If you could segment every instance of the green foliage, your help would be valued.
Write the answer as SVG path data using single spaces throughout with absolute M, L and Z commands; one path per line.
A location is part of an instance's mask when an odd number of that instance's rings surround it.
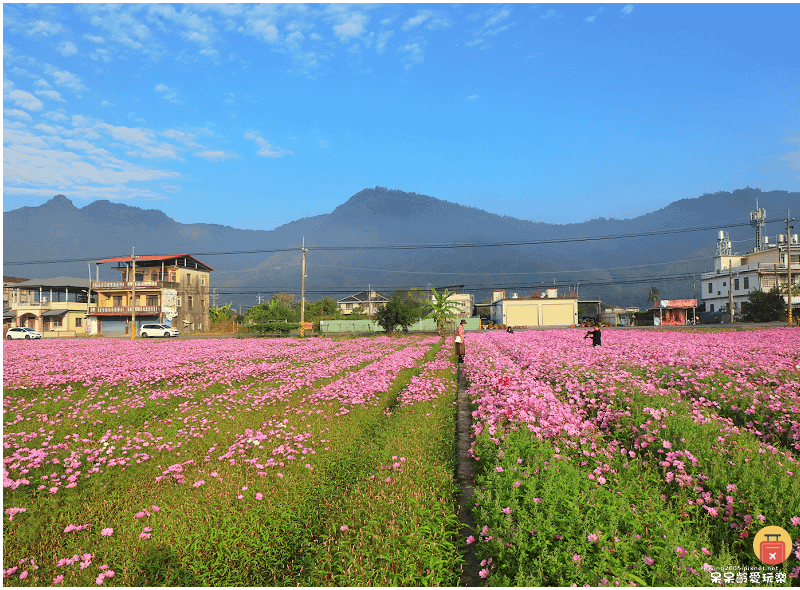
M 412 304 L 408 301 L 401 300 L 398 296 L 394 296 L 390 301 L 376 312 L 375 321 L 389 334 L 394 333 L 398 327 L 402 328 L 404 332 L 407 332 L 409 327 L 416 322 L 419 317 L 418 313 Z
M 347 317 L 349 319 L 355 320 L 368 319 L 367 314 L 365 309 L 359 306 L 360 307 L 353 308 L 351 312 Z
M 231 303 L 221 306 L 214 306 L 209 308 L 209 314 L 211 322 L 225 321 L 230 320 L 235 316 L 235 312 L 232 308 L 232 301 Z
M 749 295 L 749 302 L 743 302 L 742 309 L 745 321 L 754 322 L 761 322 L 778 321 L 783 319 L 786 308 L 786 304 L 777 287 L 773 287 L 773 289 L 766 293 L 761 290 L 752 291 Z
M 248 327 L 250 331 L 258 334 L 279 333 L 285 335 L 289 334 L 292 330 L 299 328 L 299 323 L 277 322 L 267 322 L 265 323 L 258 323 L 250 325 Z
M 656 303 L 661 300 L 660 294 L 660 290 L 656 287 L 652 287 L 648 290 L 648 294 L 647 301 L 652 302 L 654 306 L 658 304 Z
M 456 316 L 455 310 L 459 308 L 458 304 L 452 301 L 447 301 L 452 294 L 446 288 L 443 294 L 438 294 L 433 287 L 432 291 L 435 301 L 426 301 L 425 304 L 429 307 L 429 312 L 426 317 L 433 317 L 436 322 L 438 331 L 440 335 L 444 334 L 445 327 L 448 321 L 455 320 Z
M 249 309 L 245 315 L 247 321 L 251 321 L 256 324 L 260 324 L 278 321 L 298 322 L 300 318 L 299 308 L 295 309 L 294 304 L 285 297 L 273 296 L 272 299 Z

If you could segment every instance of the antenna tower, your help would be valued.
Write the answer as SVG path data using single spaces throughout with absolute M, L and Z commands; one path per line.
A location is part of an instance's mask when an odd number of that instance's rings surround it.
M 756 241 L 755 252 L 759 252 L 764 249 L 764 245 L 762 237 L 764 226 L 765 228 L 766 214 L 765 209 L 760 209 L 758 206 L 758 199 L 756 199 L 756 210 L 750 213 L 750 223 L 756 232 Z

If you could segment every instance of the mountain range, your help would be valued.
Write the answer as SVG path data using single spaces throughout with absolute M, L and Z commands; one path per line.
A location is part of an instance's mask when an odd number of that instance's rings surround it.
M 769 191 L 747 188 L 679 200 L 653 212 L 630 219 L 601 218 L 574 224 L 549 224 L 503 216 L 419 194 L 377 187 L 362 190 L 327 214 L 299 219 L 272 230 L 242 230 L 216 224 L 183 224 L 154 209 L 143 209 L 100 199 L 80 208 L 62 194 L 37 207 L 24 207 L 4 213 L 4 275 L 27 278 L 88 277 L 87 260 L 129 255 L 133 246 L 137 254 L 191 254 L 214 268 L 210 284 L 217 292 L 217 302 L 248 306 L 279 291 L 300 295 L 300 249 L 305 237 L 307 300 L 328 295 L 336 299 L 370 288 L 390 292 L 398 288 L 462 285 L 481 302 L 497 287 L 522 295 L 554 285 L 562 292 L 579 288 L 580 299 L 598 299 L 621 306 L 647 307 L 647 289 L 657 286 L 663 299 L 701 297 L 699 286 L 691 277 L 712 269 L 718 229 L 730 224 L 746 224 L 728 229 L 735 251 L 752 251 L 756 236 L 748 221 L 757 201 L 767 212 L 766 236 L 785 233 L 785 211 L 800 211 L 800 192 Z M 549 241 L 553 243 L 464 247 L 458 245 Z M 379 246 L 448 245 L 444 248 L 386 249 Z M 101 265 L 100 279 L 115 277 L 110 264 Z M 45 261 L 74 261 L 17 265 L 8 263 Z M 569 206 L 554 200 L 552 207 Z M 693 228 L 708 228 L 702 231 L 684 231 Z

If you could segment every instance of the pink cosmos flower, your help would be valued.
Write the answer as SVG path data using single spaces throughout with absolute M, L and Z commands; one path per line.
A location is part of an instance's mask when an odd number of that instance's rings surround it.
M 101 535 L 106 536 L 111 536 L 113 533 L 113 528 L 103 528 L 101 531 Z
M 646 565 L 650 566 L 654 564 L 655 562 L 655 560 L 647 556 L 645 556 L 644 558 L 643 556 L 643 561 Z
M 151 506 L 151 508 L 153 511 L 158 512 L 160 509 L 160 507 L 156 505 Z
M 256 500 L 260 500 L 259 501 L 263 499 L 263 494 L 259 492 L 255 494 Z
M 590 533 L 587 538 L 589 542 L 594 542 L 598 541 L 599 537 L 594 533 Z
M 582 559 L 577 553 L 575 554 L 573 554 L 572 559 L 576 562 L 580 562 Z
M 59 584 L 63 582 L 64 578 L 64 576 L 62 575 L 57 575 L 53 580 L 54 584 Z
M 21 573 L 19 577 L 21 580 L 26 578 L 28 575 L 28 571 L 26 570 Z
M 710 555 L 711 553 L 711 551 L 705 547 L 702 547 L 701 549 L 702 553 L 706 555 Z M 677 549 L 676 550 L 677 552 Z
M 504 469 L 500 466 L 496 466 L 495 468 L 496 472 L 500 473 L 504 472 Z
M 392 481 L 391 477 L 387 477 L 385 480 L 386 483 L 390 483 Z
M 475 537 L 472 535 L 471 535 L 466 538 L 466 542 L 467 544 L 471 544 L 475 542 Z
M 342 525 L 340 528 L 340 531 L 345 532 L 347 532 L 349 529 L 350 528 L 346 525 Z
M 489 569 L 485 568 L 484 568 L 479 571 L 479 575 L 481 578 L 485 578 L 490 574 Z
M 678 546 L 675 550 L 679 557 L 683 558 L 687 553 L 686 549 L 682 546 Z
M 512 484 L 513 486 L 518 488 L 519 487 L 522 485 L 521 482 L 517 481 Z
M 796 516 L 791 518 L 791 524 L 796 526 L 800 526 L 800 517 L 799 517 Z
M 508 507 L 501 509 L 501 512 L 505 514 L 511 514 L 512 512 L 512 508 Z

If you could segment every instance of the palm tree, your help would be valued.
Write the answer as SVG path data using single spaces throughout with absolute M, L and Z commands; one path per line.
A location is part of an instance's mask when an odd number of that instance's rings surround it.
M 652 301 L 654 306 L 657 306 L 660 299 L 660 290 L 656 287 L 651 287 L 648 291 L 648 296 L 647 301 L 650 302 Z
M 445 327 L 447 322 L 456 318 L 456 314 L 454 310 L 460 308 L 459 304 L 453 301 L 447 301 L 452 294 L 446 288 L 443 294 L 438 294 L 433 287 L 432 292 L 436 302 L 428 300 L 424 303 L 431 309 L 426 317 L 431 317 L 435 319 L 438 331 L 440 336 L 444 334 Z

